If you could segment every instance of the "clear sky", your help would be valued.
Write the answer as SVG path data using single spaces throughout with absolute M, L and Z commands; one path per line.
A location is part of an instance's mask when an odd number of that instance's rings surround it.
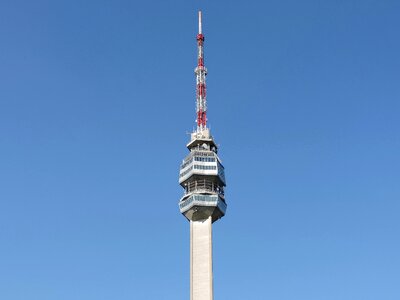
M 36 0 L 1 0 L 0 8 L 0 300 L 68 300 L 189 299 L 189 224 L 178 211 L 178 201 L 182 194 L 178 181 L 179 164 L 187 152 L 185 145 L 195 124 L 195 84 L 197 9 L 203 9 L 208 92 L 209 122 L 226 169 L 228 210 L 226 216 L 213 226 L 215 299 L 334 300 L 400 300 L 400 38 L 400 1 L 380 0 L 303 1 L 291 0 L 220 1 Z

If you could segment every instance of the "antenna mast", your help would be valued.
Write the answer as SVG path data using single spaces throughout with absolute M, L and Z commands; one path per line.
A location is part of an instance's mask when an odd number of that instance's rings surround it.
M 204 65 L 204 52 L 203 48 L 204 42 L 204 36 L 202 33 L 202 11 L 198 11 L 198 17 L 199 31 L 196 38 L 197 39 L 198 53 L 198 61 L 196 69 L 195 67 L 196 81 L 196 101 L 197 123 L 197 132 L 203 131 L 206 127 L 207 119 L 206 114 L 207 110 L 206 101 L 206 85 L 205 78 L 207 74 L 207 70 Z

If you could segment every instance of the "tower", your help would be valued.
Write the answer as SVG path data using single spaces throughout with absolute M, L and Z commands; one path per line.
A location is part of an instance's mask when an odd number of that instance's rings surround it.
M 202 14 L 199 10 L 199 31 L 196 38 L 198 50 L 197 65 L 195 69 L 196 81 L 196 101 L 197 129 L 191 134 L 191 138 L 187 146 L 189 153 L 184 159 L 180 167 L 179 182 L 184 190 L 184 194 L 179 203 L 180 212 L 190 221 L 190 300 L 213 300 L 212 249 L 212 223 L 224 216 L 227 207 L 224 194 L 225 183 L 224 168 L 217 154 L 217 146 L 207 126 L 206 85 L 205 79 L 207 74 L 207 70 L 204 64 L 204 36 L 202 32 Z

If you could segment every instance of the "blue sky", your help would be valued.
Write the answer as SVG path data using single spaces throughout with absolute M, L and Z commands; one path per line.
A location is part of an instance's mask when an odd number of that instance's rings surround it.
M 400 226 L 399 222 L 400 178 L 400 83 L 399 1 L 364 0 L 360 1 L 127 1 L 44 1 L 2 0 L 0 8 L 0 299 L 15 300 L 189 299 L 189 224 L 179 213 L 177 202 L 183 193 L 178 184 L 179 164 L 187 152 L 185 145 L 195 124 L 195 86 L 193 70 L 196 64 L 197 9 L 203 9 L 208 92 L 209 123 L 220 148 L 220 155 L 226 168 L 228 209 L 226 217 L 214 224 L 214 273 L 215 299 L 340 300 L 400 300 Z

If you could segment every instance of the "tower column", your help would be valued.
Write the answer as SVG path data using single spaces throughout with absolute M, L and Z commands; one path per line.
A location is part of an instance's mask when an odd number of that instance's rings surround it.
M 197 129 L 191 134 L 189 143 L 186 145 L 190 153 L 185 157 L 180 166 L 179 177 L 179 183 L 184 190 L 183 196 L 179 199 L 179 210 L 190 223 L 190 300 L 213 300 L 212 232 L 212 224 L 220 219 L 225 215 L 227 207 L 224 190 L 226 186 L 224 166 L 218 155 L 218 147 L 213 138 L 207 125 L 206 84 L 205 79 L 207 72 L 204 62 L 204 36 L 202 32 L 202 25 L 201 12 L 199 12 L 199 32 L 196 37 L 198 49 L 198 63 L 195 69 L 196 79 L 196 103 Z
M 191 278 L 190 282 L 191 290 L 191 300 L 213 300 L 213 289 L 212 266 L 212 219 L 211 215 L 208 219 L 196 221 L 190 221 L 190 237 L 191 243 L 190 248 L 190 258 Z

